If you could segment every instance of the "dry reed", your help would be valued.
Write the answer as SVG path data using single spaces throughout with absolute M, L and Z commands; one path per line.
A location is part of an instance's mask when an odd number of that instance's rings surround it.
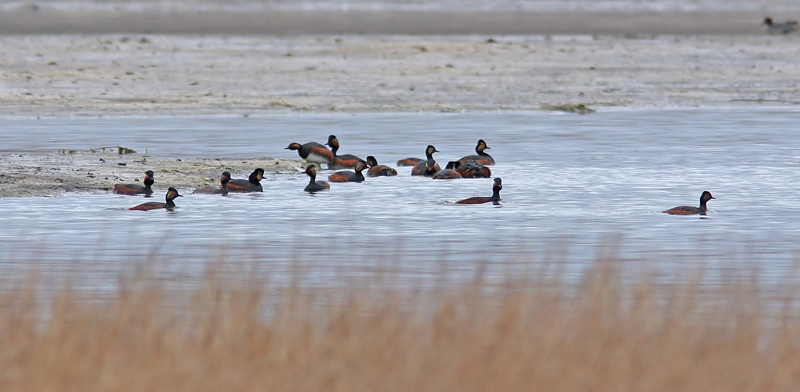
M 146 275 L 124 280 L 115 294 L 97 299 L 67 287 L 48 300 L 39 299 L 39 282 L 33 278 L 19 290 L 3 289 L 0 297 L 0 391 L 568 391 L 795 391 L 800 383 L 800 324 L 794 307 L 797 297 L 792 290 L 767 296 L 756 279 L 732 279 L 720 285 L 706 286 L 700 274 L 679 285 L 663 285 L 648 277 L 633 281 L 623 278 L 614 261 L 602 260 L 586 272 L 581 283 L 565 283 L 563 279 L 521 277 L 497 285 L 478 280 L 451 288 L 397 290 L 356 284 L 345 290 L 295 287 L 276 289 L 259 279 L 233 279 L 214 267 L 203 283 L 189 288 L 157 282 Z

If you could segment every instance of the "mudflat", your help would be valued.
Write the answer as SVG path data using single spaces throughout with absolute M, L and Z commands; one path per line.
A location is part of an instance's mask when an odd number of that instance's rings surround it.
M 0 92 L 0 115 L 20 116 L 230 114 L 275 111 L 407 111 L 532 110 L 567 104 L 583 104 L 592 108 L 613 107 L 637 108 L 760 105 L 797 105 L 800 49 L 800 35 L 773 36 L 762 34 L 745 35 L 660 36 L 656 35 L 415 36 L 331 35 L 272 36 L 92 35 L 7 35 L 0 37 L 6 56 L 0 61 L 0 77 L 5 83 Z

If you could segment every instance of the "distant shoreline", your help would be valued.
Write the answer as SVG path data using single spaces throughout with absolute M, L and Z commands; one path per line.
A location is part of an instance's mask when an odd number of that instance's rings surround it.
M 135 11 L 129 10 L 122 11 L 97 9 L 69 12 L 41 7 L 28 7 L 0 13 L 0 34 L 101 34 L 124 33 L 157 34 L 264 34 L 287 35 L 318 34 L 354 34 L 441 35 L 482 34 L 513 35 L 564 34 L 659 34 L 682 35 L 713 34 L 757 34 L 765 32 L 760 23 L 766 15 L 750 12 L 633 12 L 629 13 L 589 12 L 481 11 L 430 11 L 408 10 L 375 11 L 363 10 L 348 11 L 338 10 L 288 10 L 284 9 L 247 11 L 214 10 L 157 12 L 152 10 Z

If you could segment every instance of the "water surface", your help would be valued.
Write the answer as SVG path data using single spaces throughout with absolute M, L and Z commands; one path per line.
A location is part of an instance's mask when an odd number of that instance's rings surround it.
M 53 152 L 61 148 L 90 148 L 118 144 L 161 157 L 297 157 L 295 152 L 283 149 L 291 142 L 324 141 L 329 133 L 338 135 L 342 153 L 376 156 L 381 163 L 392 165 L 400 158 L 423 155 L 426 144 L 436 145 L 440 164 L 472 153 L 477 139 L 485 139 L 498 164 L 491 169 L 504 182 L 502 205 L 453 205 L 460 198 L 491 194 L 491 178 L 439 181 L 409 176 L 410 168 L 398 168 L 398 177 L 369 179 L 361 184 L 332 184 L 331 191 L 311 196 L 303 192 L 306 175 L 268 175 L 261 194 L 195 195 L 185 188 L 175 211 L 127 211 L 144 199 L 102 192 L 69 194 L 57 197 L 0 199 L 5 211 L 0 229 L 0 274 L 25 270 L 33 260 L 42 269 L 101 289 L 115 286 L 118 273 L 157 258 L 159 271 L 171 279 L 198 278 L 208 261 L 222 259 L 247 266 L 278 280 L 288 280 L 300 268 L 310 284 L 327 285 L 377 271 L 392 271 L 401 281 L 434 282 L 443 273 L 468 280 L 479 270 L 497 279 L 554 262 L 567 274 L 580 273 L 600 254 L 611 249 L 633 269 L 654 270 L 667 280 L 703 264 L 722 280 L 727 272 L 756 269 L 766 277 L 779 278 L 794 270 L 800 224 L 800 174 L 800 140 L 794 136 L 797 112 L 789 110 L 693 110 L 613 111 L 582 115 L 552 113 L 294 114 L 256 116 L 3 119 L 3 152 Z M 667 216 L 660 211 L 678 205 L 696 205 L 703 189 L 714 193 L 708 217 Z

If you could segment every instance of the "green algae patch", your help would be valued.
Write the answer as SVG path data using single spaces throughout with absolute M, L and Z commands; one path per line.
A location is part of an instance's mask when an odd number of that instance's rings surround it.
M 121 146 L 106 146 L 104 147 L 95 148 L 87 149 L 60 149 L 59 153 L 63 155 L 67 155 L 79 153 L 113 153 L 115 152 L 120 155 L 134 154 L 138 152 L 133 149 Z
M 597 111 L 589 107 L 584 104 L 566 103 L 564 104 L 547 104 L 542 106 L 542 110 L 560 111 L 573 113 L 584 114 L 593 113 Z

